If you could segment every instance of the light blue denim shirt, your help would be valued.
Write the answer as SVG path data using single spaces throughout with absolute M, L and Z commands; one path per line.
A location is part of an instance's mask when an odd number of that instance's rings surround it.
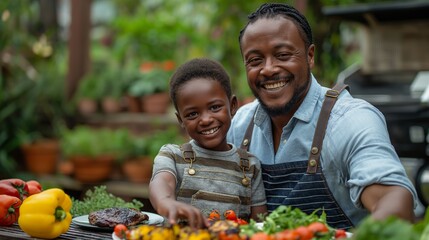
M 332 110 L 325 135 L 321 156 L 321 165 L 330 189 L 342 209 L 356 225 L 367 213 L 363 208 L 360 198 L 361 193 L 366 186 L 376 183 L 388 185 L 397 185 L 405 187 L 413 194 L 415 208 L 417 204 L 417 195 L 414 187 L 408 177 L 390 141 L 384 116 L 379 110 L 364 100 L 353 98 L 348 91 L 343 91 Z M 312 75 L 312 82 L 308 93 L 301 105 L 287 125 L 283 127 L 280 145 L 276 154 L 274 151 L 271 122 L 269 116 L 260 108 L 257 100 L 240 108 L 234 117 L 228 136 L 228 141 L 238 146 L 241 144 L 250 119 L 257 110 L 254 120 L 255 124 L 249 151 L 257 156 L 263 164 L 273 164 L 304 160 L 308 159 L 315 129 L 327 88 L 321 86 Z

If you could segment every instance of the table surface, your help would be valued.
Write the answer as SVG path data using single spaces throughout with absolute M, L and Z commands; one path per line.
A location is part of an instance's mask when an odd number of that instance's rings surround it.
M 73 223 L 71 223 L 69 230 L 65 233 L 61 235 L 55 239 L 86 240 L 84 239 L 99 240 L 112 240 L 112 231 L 98 231 L 93 229 L 89 229 L 80 227 Z M 9 227 L 1 226 L 0 229 L 0 240 L 21 239 L 30 239 L 34 240 L 39 238 L 34 238 L 25 233 L 19 228 L 18 224 L 15 224 Z

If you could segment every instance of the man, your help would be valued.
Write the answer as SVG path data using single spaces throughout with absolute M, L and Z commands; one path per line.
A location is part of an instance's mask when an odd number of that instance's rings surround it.
M 355 99 L 345 90 L 340 87 L 334 90 L 322 87 L 311 73 L 314 62 L 315 47 L 313 42 L 311 29 L 305 17 L 292 7 L 285 4 L 264 4 L 249 16 L 249 21 L 240 33 L 239 42 L 247 74 L 248 84 L 257 100 L 240 108 L 233 120 L 228 136 L 228 141 L 247 149 L 261 160 L 268 210 L 273 211 L 278 205 L 289 205 L 310 213 L 317 209 L 323 209 L 327 215 L 328 224 L 333 227 L 347 229 L 354 227 L 370 213 L 375 219 L 383 219 L 392 215 L 411 221 L 414 217 L 413 209 L 416 205 L 417 194 L 404 169 L 390 141 L 384 117 L 376 108 L 363 100 Z M 326 106 L 321 109 L 326 98 Z

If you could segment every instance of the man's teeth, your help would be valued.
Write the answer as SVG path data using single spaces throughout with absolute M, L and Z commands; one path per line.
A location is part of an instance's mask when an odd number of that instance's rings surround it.
M 282 87 L 286 85 L 286 82 L 285 81 L 281 81 L 279 82 L 278 82 L 267 84 L 264 85 L 264 88 L 269 89 L 273 89 Z
M 207 135 L 212 134 L 218 130 L 220 128 L 218 127 L 205 131 L 203 131 L 202 134 Z

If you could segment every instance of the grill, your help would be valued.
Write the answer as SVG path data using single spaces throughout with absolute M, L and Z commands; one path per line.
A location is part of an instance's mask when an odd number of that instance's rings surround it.
M 355 64 L 350 66 L 338 75 L 337 82 L 343 82 L 349 85 L 353 96 L 368 101 L 378 108 L 385 116 L 391 141 L 400 157 L 409 177 L 414 184 L 418 193 L 422 212 L 429 203 L 429 13 L 429 2 L 413 1 L 404 2 L 367 4 L 350 7 L 327 7 L 323 9 L 323 13 L 330 18 L 357 23 L 361 39 L 360 43 L 363 60 L 361 64 Z

